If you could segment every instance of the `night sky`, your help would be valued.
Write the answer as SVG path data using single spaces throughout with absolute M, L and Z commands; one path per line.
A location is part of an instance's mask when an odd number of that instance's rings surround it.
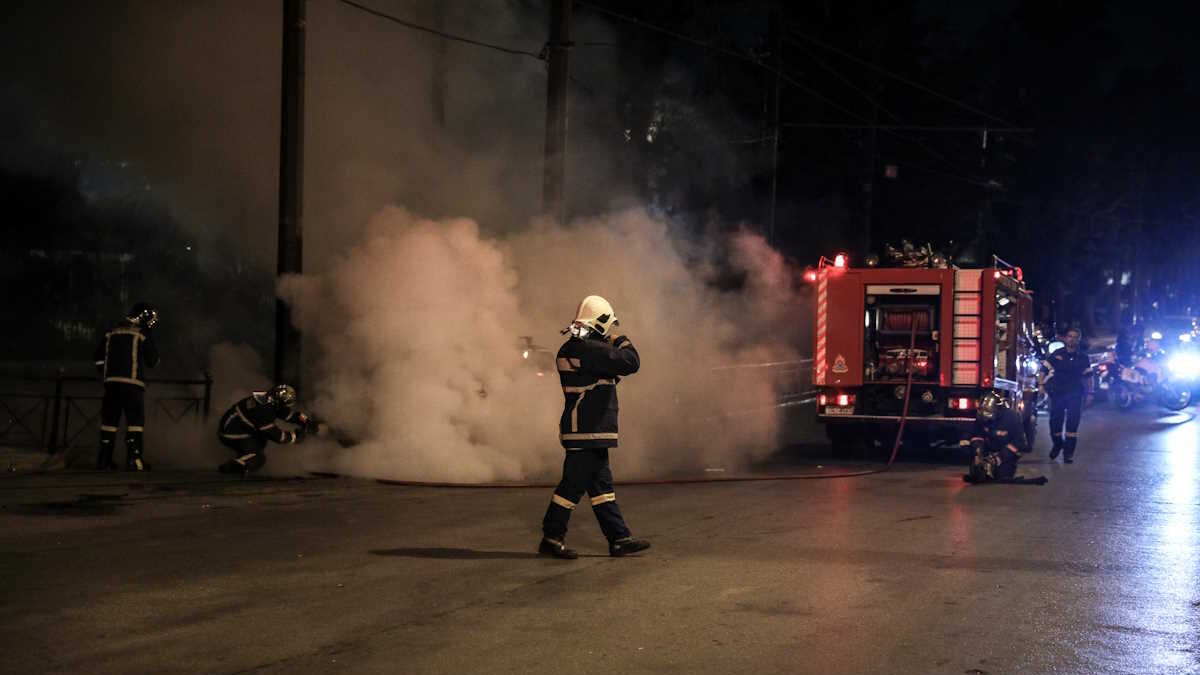
M 1040 300 L 1054 300 L 1061 318 L 1104 332 L 1135 310 L 1147 315 L 1153 301 L 1176 312 L 1195 302 L 1198 242 L 1197 54 L 1185 29 L 1200 19 L 1196 5 L 1134 2 L 926 2 L 789 3 L 783 17 L 781 123 L 997 126 L 1006 120 L 1032 133 L 993 133 L 985 153 L 977 133 L 787 128 L 780 134 L 775 246 L 800 267 L 837 248 L 864 256 L 868 230 L 873 248 L 904 235 L 979 256 L 994 252 L 1024 264 Z M 246 328 L 271 300 L 277 196 L 280 44 L 280 3 L 219 1 L 167 3 L 116 1 L 9 3 L 0 12 L 0 167 L 9 232 L 5 253 L 9 274 L 38 279 L 45 292 L 8 314 L 87 323 L 119 311 L 111 297 L 79 299 L 62 266 L 28 266 L 29 250 L 134 252 L 140 288 L 158 290 L 180 264 L 195 274 L 204 296 L 174 296 L 180 306 L 222 304 L 238 319 L 204 337 L 265 340 L 265 330 Z M 370 216 L 389 203 L 434 217 L 471 216 L 488 232 L 520 231 L 540 210 L 546 67 L 536 59 L 446 40 L 383 20 L 333 0 L 309 2 L 305 207 L 306 268 L 316 270 L 357 237 Z M 636 204 L 671 222 L 685 240 L 742 226 L 765 232 L 770 195 L 770 71 L 716 48 L 771 61 L 769 3 L 595 3 L 625 19 L 580 4 L 573 8 L 567 199 L 572 216 L 589 216 Z M 545 2 L 428 3 L 379 0 L 365 4 L 420 25 L 537 54 L 547 38 Z M 891 78 L 898 75 L 985 113 L 986 117 Z M 626 20 L 632 18 L 695 39 L 688 43 Z M 29 344 L 12 344 L 9 350 L 41 357 Z M 846 54 L 886 70 L 869 70 Z

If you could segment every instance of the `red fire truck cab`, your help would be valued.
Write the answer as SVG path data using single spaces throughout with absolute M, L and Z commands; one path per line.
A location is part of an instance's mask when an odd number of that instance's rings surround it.
M 973 269 L 949 267 L 850 267 L 842 255 L 837 264 L 823 265 L 815 273 L 816 309 L 813 379 L 817 395 L 817 415 L 839 454 L 861 443 L 892 445 L 903 411 L 906 392 L 909 399 L 904 437 L 907 443 L 958 443 L 971 429 L 978 399 L 988 389 L 1002 393 L 1023 416 L 1030 434 L 1036 421 L 1036 374 L 1038 366 L 1034 342 L 1032 296 L 1022 282 L 1020 270 L 996 259 L 992 267 Z M 910 367 L 912 371 L 912 392 L 906 391 Z

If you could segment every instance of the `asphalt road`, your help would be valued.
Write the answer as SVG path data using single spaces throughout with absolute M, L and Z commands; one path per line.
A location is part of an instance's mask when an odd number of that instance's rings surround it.
M 636 535 L 652 539 L 653 549 L 636 558 L 610 559 L 586 505 L 575 514 L 569 541 L 585 555 L 572 563 L 534 555 L 549 489 L 415 489 L 342 478 L 236 481 L 203 474 L 52 474 L 0 479 L 0 672 L 9 673 L 730 673 L 1200 673 L 1200 422 L 1191 415 L 1118 414 L 1102 408 L 1085 417 L 1075 465 L 1050 464 L 1043 437 L 1020 473 L 1049 475 L 1047 486 L 965 486 L 958 466 L 928 462 L 903 463 L 889 473 L 855 478 L 617 487 L 618 498 Z

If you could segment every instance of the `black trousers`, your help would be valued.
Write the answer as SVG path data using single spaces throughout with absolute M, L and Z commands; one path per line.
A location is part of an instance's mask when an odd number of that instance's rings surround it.
M 1059 394 L 1051 395 L 1049 405 L 1049 425 L 1053 447 L 1062 449 L 1065 458 L 1071 458 L 1075 451 L 1081 415 L 1083 396 L 1080 392 L 1071 394 Z M 1063 435 L 1064 420 L 1065 418 L 1065 439 Z
M 606 539 L 610 542 L 629 537 L 630 532 L 616 503 L 607 448 L 567 449 L 564 461 L 562 475 L 543 520 L 543 532 L 545 537 L 559 541 L 565 537 L 570 516 L 585 491 L 591 499 L 591 506 Z
M 126 468 L 141 468 L 145 416 L 144 401 L 144 388 L 133 384 L 112 382 L 104 384 L 104 394 L 101 407 L 101 420 L 100 445 L 97 468 L 103 469 L 112 467 L 115 439 L 123 414 L 127 426 L 125 435 L 126 451 Z
M 244 439 L 231 439 L 220 437 L 221 443 L 234 452 L 234 457 L 220 466 L 218 470 L 224 473 L 243 473 L 257 471 L 265 464 L 267 457 L 265 450 L 267 444 L 265 440 L 252 436 Z

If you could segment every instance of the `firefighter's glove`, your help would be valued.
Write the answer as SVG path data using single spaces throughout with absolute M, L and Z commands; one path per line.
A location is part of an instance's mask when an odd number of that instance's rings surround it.
M 629 343 L 630 341 L 628 337 L 624 335 L 615 337 L 612 341 L 613 348 L 621 348 L 625 344 Z

